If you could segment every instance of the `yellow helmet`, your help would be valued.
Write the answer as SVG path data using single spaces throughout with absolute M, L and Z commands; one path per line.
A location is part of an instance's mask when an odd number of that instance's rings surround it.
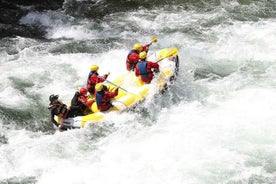
M 139 54 L 140 59 L 145 59 L 147 57 L 147 53 L 144 51 Z
M 98 83 L 97 85 L 96 83 L 95 90 L 97 91 L 101 91 L 103 88 L 103 83 Z
M 99 66 L 94 64 L 90 66 L 90 70 L 93 72 L 98 70 L 99 68 Z
M 138 51 L 142 51 L 143 47 L 141 44 L 136 43 L 135 45 L 134 43 L 133 49 Z

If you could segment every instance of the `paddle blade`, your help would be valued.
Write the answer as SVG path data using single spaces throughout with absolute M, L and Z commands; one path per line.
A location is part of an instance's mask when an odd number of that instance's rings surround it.
M 175 48 L 171 49 L 166 55 L 166 58 L 173 56 L 176 56 L 178 53 L 179 52 L 177 48 Z
M 169 48 L 165 48 L 159 51 L 157 60 L 159 60 L 166 57 L 167 53 L 169 52 Z
M 156 62 L 159 62 L 164 59 L 172 56 L 176 56 L 178 53 L 179 52 L 177 48 L 174 48 L 169 51 L 164 53 L 162 53 L 161 59 L 159 56 L 160 59 Z
M 157 38 L 154 36 L 152 36 L 151 41 L 152 42 L 157 42 Z

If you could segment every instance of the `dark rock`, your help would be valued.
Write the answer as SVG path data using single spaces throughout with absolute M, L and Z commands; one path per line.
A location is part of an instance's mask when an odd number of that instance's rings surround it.
M 26 1 L 18 0 L 1 0 L 0 3 L 0 10 L 1 14 L 0 19 L 0 38 L 7 37 L 12 37 L 17 36 L 28 37 L 43 38 L 45 34 L 45 31 L 42 31 L 43 27 L 34 26 L 28 25 L 24 25 L 20 24 L 20 19 L 27 14 L 32 11 L 36 11 L 40 12 L 41 11 L 54 10 L 61 9 L 63 5 L 63 0 L 24 0 Z
M 1 23 L 9 24 L 18 23 L 18 22 L 22 16 L 24 16 L 27 12 L 26 10 L 22 10 L 18 5 L 7 2 L 3 1 L 5 2 L 1 2 L 0 11 L 1 11 L 0 22 Z
M 3 4 L 10 4 L 18 6 L 29 6 L 34 10 L 42 11 L 43 10 L 56 10 L 62 8 L 64 0 L 22 0 L 2 0 Z
M 19 36 L 23 37 L 38 38 L 44 38 L 44 36 L 46 32 L 42 29 L 39 27 L 30 26 L 22 25 L 14 24 L 16 25 L 8 24 L 0 24 L 0 29 L 1 35 L 0 33 L 0 38 L 9 37 L 14 37 Z

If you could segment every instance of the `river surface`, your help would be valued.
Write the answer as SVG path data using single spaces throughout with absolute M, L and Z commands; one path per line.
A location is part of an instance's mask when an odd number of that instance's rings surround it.
M 276 18 L 276 0 L 205 0 L 147 1 L 118 1 L 67 0 L 61 9 L 44 11 L 31 11 L 20 19 L 20 25 L 40 27 L 45 33 L 44 38 L 10 37 L 1 38 L 0 44 L 0 183 L 77 184 L 254 184 L 276 184 Z M 163 48 L 177 47 L 179 51 L 180 69 L 177 79 L 166 92 L 143 103 L 135 111 L 109 115 L 106 120 L 97 124 L 92 124 L 84 129 L 72 130 L 62 133 L 55 130 L 49 119 L 48 102 L 49 94 L 58 94 L 64 102 L 70 101 L 78 87 L 85 85 L 87 75 L 91 64 L 99 64 L 99 74 L 110 72 L 109 80 L 125 72 L 125 57 L 135 43 L 149 44 L 152 36 L 157 36 L 158 42 L 151 45 L 150 54 Z

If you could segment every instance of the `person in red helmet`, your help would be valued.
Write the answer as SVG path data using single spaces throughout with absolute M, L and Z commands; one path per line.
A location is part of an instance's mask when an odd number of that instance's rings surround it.
M 159 72 L 159 64 L 156 62 L 146 61 L 147 54 L 146 52 L 142 52 L 139 54 L 140 60 L 136 66 L 135 73 L 136 76 L 141 78 L 142 81 L 146 83 L 150 83 L 153 78 L 153 73 L 152 69 L 153 69 L 157 72 Z
M 88 97 L 85 97 L 87 93 L 87 89 L 85 88 L 81 88 L 80 90 L 76 91 L 71 101 L 71 105 L 70 108 L 74 115 L 75 116 L 81 116 L 86 115 L 88 110 L 86 110 L 90 107 L 88 106 L 92 106 L 89 104 L 94 102 L 86 102 L 88 101 Z
M 110 72 L 109 72 L 106 74 L 102 76 L 99 76 L 98 72 L 99 66 L 94 64 L 90 66 L 90 72 L 88 76 L 87 83 L 87 88 L 88 92 L 92 95 L 94 95 L 95 91 L 95 85 L 100 82 L 104 82 L 107 77 L 109 76 Z
M 88 90 L 86 88 L 82 87 L 81 89 L 80 87 L 79 94 L 79 95 L 77 99 L 77 104 L 81 109 L 83 113 L 84 114 L 85 114 L 90 111 L 91 106 L 94 102 L 94 100 L 89 100 L 89 97 L 87 95 Z
M 108 89 L 107 87 L 102 84 L 104 83 L 99 83 L 95 86 L 96 94 L 96 100 L 97 106 L 99 111 L 106 111 L 110 109 L 110 108 L 114 106 L 111 104 L 111 100 L 118 95 L 118 88 L 115 89 L 115 91 L 108 91 Z

